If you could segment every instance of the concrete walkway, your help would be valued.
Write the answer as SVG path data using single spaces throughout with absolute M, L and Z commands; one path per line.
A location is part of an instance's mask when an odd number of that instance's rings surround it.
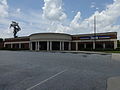
M 116 60 L 120 61 L 120 54 L 116 53 L 112 53 L 112 60 Z
M 120 90 L 120 76 L 118 77 L 113 77 L 108 79 L 107 82 L 107 90 Z

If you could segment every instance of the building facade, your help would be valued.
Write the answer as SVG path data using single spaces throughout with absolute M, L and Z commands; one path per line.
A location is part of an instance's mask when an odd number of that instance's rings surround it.
M 97 49 L 116 49 L 117 47 L 117 32 L 109 32 L 107 33 L 88 34 L 72 35 L 61 33 L 41 33 L 33 34 L 27 37 L 11 38 L 5 39 L 4 43 L 4 47 L 7 48 L 23 49 L 27 49 L 37 51 L 57 51 L 55 50 L 60 51 L 72 51 L 70 50 L 78 51 L 86 49 L 92 50 Z
M 5 39 L 4 44 L 4 48 L 9 49 L 29 49 L 29 44 L 30 40 L 29 37 L 20 37 L 16 38 L 9 38 Z

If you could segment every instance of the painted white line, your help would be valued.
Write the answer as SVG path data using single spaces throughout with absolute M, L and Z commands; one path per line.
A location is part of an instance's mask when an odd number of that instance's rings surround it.
M 57 76 L 65 72 L 66 71 L 68 70 L 63 70 L 65 71 L 62 71 L 46 79 L 35 85 L 25 90 L 31 90 L 36 87 L 46 82 L 51 79 L 52 79 Z

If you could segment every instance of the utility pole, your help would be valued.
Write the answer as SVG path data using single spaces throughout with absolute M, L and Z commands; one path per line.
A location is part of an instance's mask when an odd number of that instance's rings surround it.
M 96 16 L 94 16 L 94 36 L 96 37 Z M 96 39 L 97 38 L 95 38 L 95 39 Z
M 93 49 L 95 49 L 96 41 L 96 16 L 94 16 L 94 31 L 93 44 Z

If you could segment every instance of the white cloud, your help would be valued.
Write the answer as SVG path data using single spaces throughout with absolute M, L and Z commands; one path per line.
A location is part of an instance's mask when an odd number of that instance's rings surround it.
M 83 20 L 82 21 L 81 12 L 77 12 L 77 13 L 71 22 L 66 22 L 68 23 L 67 25 L 63 24 L 63 21 L 62 23 L 58 17 L 56 20 L 56 15 L 55 13 L 52 17 L 51 14 L 49 12 L 55 9 L 51 8 L 52 7 L 54 7 L 59 6 L 56 1 L 56 0 L 43 0 L 45 1 L 45 5 L 43 10 L 43 14 L 47 13 L 46 14 L 49 16 L 45 16 L 45 18 L 50 20 L 54 22 L 51 22 L 49 26 L 48 25 L 47 30 L 51 32 L 51 31 L 54 32 L 62 32 L 74 34 L 83 33 L 89 33 L 93 32 L 94 18 L 95 15 L 97 19 L 97 32 L 103 32 L 114 31 L 120 32 L 119 30 L 120 28 L 120 26 L 118 25 L 113 24 L 117 21 L 116 20 L 120 17 L 119 9 L 120 11 L 120 0 L 114 0 L 113 4 L 107 5 L 105 10 L 104 10 L 100 12 L 97 11 L 92 15 L 90 17 Z M 91 4 L 95 6 L 95 3 L 94 2 Z M 55 22 L 53 21 L 57 20 L 60 22 Z M 45 12 L 45 10 L 48 10 L 48 11 Z M 60 0 L 57 0 L 58 1 Z M 46 6 L 46 9 L 45 8 Z
M 98 32 L 113 31 L 118 31 L 120 28 L 119 29 L 118 25 L 114 25 L 114 24 L 116 21 L 120 16 L 119 9 L 120 11 L 120 0 L 114 0 L 114 3 L 109 5 L 107 5 L 106 9 L 101 12 L 96 11 L 95 14 L 93 14 L 89 19 L 88 17 L 89 23 L 93 23 L 93 19 L 95 15 L 97 19 L 97 28 Z
M 44 18 L 48 19 L 49 20 L 56 21 L 60 21 L 66 19 L 67 15 L 63 12 L 62 4 L 62 0 L 44 0 L 43 14 Z
M 120 18 L 120 12 L 119 14 L 120 6 L 120 0 L 114 0 L 114 3 L 106 6 L 106 9 L 100 12 L 97 11 L 92 15 L 88 18 L 87 18 L 82 21 L 80 20 L 81 16 L 80 12 L 79 11 L 71 22 L 70 27 L 72 31 L 72 32 L 76 32 L 76 34 L 79 30 L 79 33 L 88 33 L 93 32 L 94 16 L 96 16 L 97 26 L 97 32 L 103 32 L 114 31 L 118 31 L 116 32 L 120 33 L 120 25 L 115 25 L 117 19 Z
M 97 7 L 95 2 L 92 2 L 90 8 L 92 8 L 98 10 L 100 9 Z
M 5 26 L 8 24 L 9 20 L 8 21 L 6 17 L 8 17 L 8 7 L 7 0 L 0 0 L 0 37 L 4 37 L 9 36 L 8 32 L 9 34 L 8 29 L 9 28 Z
M 92 2 L 90 8 L 95 8 L 96 7 L 96 3 L 94 2 Z
M 8 9 L 7 0 L 0 0 L 0 17 L 6 17 L 8 14 L 8 10 L 7 12 Z
M 94 8 L 95 8 L 95 5 L 92 5 L 89 7 Z
M 56 28 L 54 28 L 55 32 L 62 32 L 74 34 L 83 33 L 93 33 L 94 20 L 94 16 L 96 16 L 97 28 L 97 32 L 101 33 L 102 32 L 111 32 L 113 31 L 118 32 L 118 38 L 120 38 L 120 25 L 117 25 L 115 24 L 118 18 L 119 20 L 120 16 L 120 12 L 119 14 L 120 6 L 120 0 L 114 0 L 113 4 L 107 5 L 105 10 L 104 10 L 100 12 L 97 11 L 92 15 L 90 17 L 83 20 L 82 21 L 81 17 L 82 19 L 81 14 L 82 13 L 78 12 L 70 23 L 68 26 L 67 24 L 67 26 L 60 23 L 59 22 L 56 26 L 55 24 Z
M 19 7 L 16 11 L 17 13 L 21 13 L 21 9 Z
M 24 35 L 29 35 L 33 33 L 44 32 L 54 32 L 76 34 L 85 33 L 89 33 L 93 32 L 94 16 L 96 16 L 97 20 L 97 32 L 101 32 L 116 31 L 119 33 L 120 33 L 120 25 L 116 25 L 116 21 L 120 16 L 119 9 L 120 11 L 120 0 L 114 0 L 113 4 L 107 5 L 105 10 L 101 11 L 102 12 L 97 11 L 92 15 L 90 17 L 83 20 L 82 17 L 81 12 L 76 12 L 78 13 L 74 16 L 73 20 L 69 21 L 69 20 L 63 9 L 63 5 L 62 0 L 44 0 L 44 2 L 43 13 L 39 12 L 37 12 L 23 13 L 20 8 L 14 10 L 8 13 L 8 8 L 7 1 L 5 0 L 1 0 L 0 2 L 0 6 L 2 6 L 2 8 L 0 8 L 0 13 L 4 12 L 3 11 L 7 13 L 3 15 L 5 16 L 9 15 L 8 16 L 12 18 L 10 19 L 8 19 L 2 16 L 0 16 L 1 17 L 0 22 L 1 25 L 2 23 L 2 28 L 0 28 L 0 37 L 11 37 L 12 35 L 12 30 L 9 30 L 8 28 L 11 20 L 12 19 L 18 20 L 19 24 L 20 22 L 20 26 L 22 29 L 18 34 L 19 36 Z M 3 10 L 3 6 L 7 8 L 5 8 Z M 43 16 L 44 18 L 41 17 Z
M 79 28 L 80 25 L 79 25 L 81 17 L 81 13 L 79 11 L 71 22 L 70 25 L 70 27 L 75 28 Z

